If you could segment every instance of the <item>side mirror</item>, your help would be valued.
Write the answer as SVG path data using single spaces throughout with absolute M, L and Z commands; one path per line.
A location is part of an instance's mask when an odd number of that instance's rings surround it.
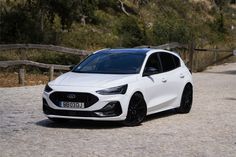
M 145 69 L 143 75 L 144 76 L 148 76 L 158 73 L 158 69 L 157 69 L 153 67 L 148 67 L 146 68 Z
M 75 65 L 72 65 L 69 67 L 70 71 L 74 69 Z

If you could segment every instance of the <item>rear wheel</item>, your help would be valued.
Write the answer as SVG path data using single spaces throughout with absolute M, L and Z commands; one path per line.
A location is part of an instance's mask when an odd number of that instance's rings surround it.
M 135 93 L 131 98 L 128 109 L 127 117 L 126 118 L 124 122 L 123 120 L 123 124 L 127 126 L 136 126 L 140 124 L 145 119 L 147 111 L 147 109 L 145 101 L 143 98 L 142 94 L 138 93 Z
M 182 95 L 180 107 L 175 110 L 179 113 L 189 113 L 191 109 L 192 105 L 193 95 L 193 90 L 191 84 L 187 84 L 185 87 Z

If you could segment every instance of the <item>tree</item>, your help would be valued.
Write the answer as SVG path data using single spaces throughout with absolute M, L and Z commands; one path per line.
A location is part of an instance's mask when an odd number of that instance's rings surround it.
M 58 34 L 63 30 L 69 30 L 74 22 L 79 22 L 83 20 L 84 24 L 93 22 L 95 17 L 94 16 L 94 10 L 96 10 L 97 4 L 97 0 L 29 0 L 25 0 L 15 4 L 8 2 L 0 9 L 1 18 L 0 19 L 0 42 L 30 42 L 34 43 L 41 42 L 58 43 Z M 56 17 L 60 19 L 59 26 L 62 28 L 58 31 L 55 27 L 55 21 Z
M 137 21 L 134 17 L 130 16 L 124 16 L 120 18 L 120 23 L 117 30 L 118 30 L 118 35 L 120 36 L 121 44 L 122 46 L 126 47 L 130 47 L 139 46 L 143 44 L 144 42 L 143 33 L 142 31 L 139 27 Z
M 154 44 L 157 45 L 168 43 L 168 42 L 172 42 L 187 43 L 190 38 L 190 28 L 185 21 L 181 19 L 169 18 L 162 18 L 164 19 L 157 18 L 155 22 L 153 28 L 153 32 Z
M 217 8 L 218 6 L 221 11 L 225 5 L 230 1 L 228 0 L 214 0 L 214 1 L 217 6 Z
M 10 9 L 5 9 L 1 10 L 0 27 L 0 42 L 5 43 L 24 42 L 35 42 L 33 43 L 41 42 L 43 37 L 41 33 L 38 28 L 38 22 L 37 22 L 35 14 L 34 14 L 28 10 L 27 10 L 25 5 L 16 5 L 18 6 L 14 6 Z

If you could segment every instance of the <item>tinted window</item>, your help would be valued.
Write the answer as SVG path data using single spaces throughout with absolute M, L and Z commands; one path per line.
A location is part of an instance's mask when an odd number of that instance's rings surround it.
M 179 58 L 173 55 L 171 56 L 173 57 L 175 64 L 176 68 L 180 67 L 180 62 Z
M 78 66 L 77 66 L 73 72 L 86 73 L 94 73 L 113 74 L 132 74 L 139 73 L 140 70 L 143 63 L 143 61 L 146 55 L 145 54 L 127 53 L 119 53 L 113 52 L 115 53 L 96 53 L 92 55 L 85 60 Z
M 175 69 L 175 63 L 173 57 L 171 56 L 174 56 L 168 53 L 162 52 L 159 54 L 161 60 L 163 71 L 164 72 L 165 72 Z
M 161 72 L 161 66 L 158 58 L 157 53 L 153 53 L 155 54 L 150 55 L 145 66 L 145 68 L 151 67 L 157 69 L 158 72 Z

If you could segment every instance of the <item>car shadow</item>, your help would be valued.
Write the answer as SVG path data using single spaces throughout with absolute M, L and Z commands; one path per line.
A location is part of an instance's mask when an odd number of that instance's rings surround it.
M 202 73 L 208 73 L 219 74 L 223 74 L 236 75 L 236 70 L 227 70 L 229 71 L 216 72 L 206 71 Z
M 159 119 L 167 117 L 174 115 L 178 114 L 177 113 L 175 109 L 171 109 L 171 110 L 164 111 L 157 113 L 147 116 L 144 122 L 144 123 L 155 119 Z
M 70 120 L 64 123 L 56 123 L 48 119 L 46 119 L 36 122 L 36 125 L 49 128 L 60 128 L 77 129 L 110 129 L 123 127 L 121 123 L 117 122 L 109 121 L 101 121 L 83 120 Z
M 236 101 L 236 98 L 232 97 L 228 97 L 226 98 L 225 99 L 225 100 L 229 100 Z
M 48 119 L 44 119 L 34 123 L 37 125 L 42 127 L 53 128 L 59 128 L 78 129 L 112 129 L 126 127 L 122 123 L 113 121 L 101 121 L 83 120 L 70 120 L 65 123 L 56 123 Z M 151 115 L 147 116 L 145 120 L 142 124 L 155 119 L 158 119 L 174 115 L 176 114 L 176 111 L 174 110 L 167 110 L 169 111 L 165 111 Z

